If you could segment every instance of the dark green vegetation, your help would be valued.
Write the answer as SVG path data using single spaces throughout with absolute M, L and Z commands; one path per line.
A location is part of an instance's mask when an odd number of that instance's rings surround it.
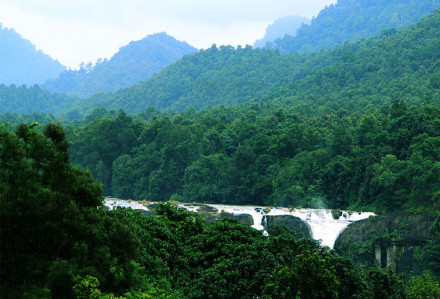
M 104 193 L 122 198 L 143 199 L 154 201 L 167 200 L 174 195 L 182 201 L 191 201 L 216 203 L 319 207 L 368 209 L 378 212 L 389 212 L 400 209 L 411 210 L 430 210 L 438 200 L 440 186 L 440 109 L 430 105 L 409 109 L 403 101 L 397 100 L 373 114 L 349 115 L 344 109 L 335 114 L 307 118 L 298 114 L 285 113 L 281 110 L 270 111 L 270 106 L 257 103 L 247 105 L 242 108 L 217 108 L 195 113 L 191 110 L 179 115 L 147 118 L 145 113 L 133 119 L 122 112 L 94 119 L 85 125 L 71 128 L 72 150 L 72 161 L 92 171 L 95 177 L 104 183 Z M 261 112 L 269 113 L 263 116 L 258 116 Z
M 302 24 L 310 24 L 311 20 L 307 18 L 303 17 L 295 16 L 287 16 L 278 19 L 267 27 L 265 34 L 263 38 L 256 41 L 253 46 L 255 48 L 262 48 L 266 47 L 271 48 L 271 44 L 267 45 L 267 43 L 273 43 L 276 39 L 283 38 L 286 34 L 290 36 L 295 36 L 297 29 L 301 27 Z
M 65 67 L 58 62 L 39 50 L 37 51 L 35 46 L 27 40 L 23 38 L 12 29 L 3 28 L 2 24 L 0 24 L 0 84 L 14 84 L 18 85 L 25 84 L 29 85 L 36 84 L 41 84 L 50 78 L 56 78 L 61 72 L 65 70 Z
M 123 295 L 127 298 L 291 298 L 299 297 L 308 298 L 405 298 L 405 294 L 439 294 L 439 285 L 427 274 L 421 278 L 414 277 L 406 287 L 402 278 L 391 271 L 373 268 L 368 269 L 357 266 L 314 241 L 297 238 L 285 229 L 273 230 L 269 237 L 232 219 L 226 219 L 207 226 L 198 216 L 167 204 L 159 204 L 154 215 L 148 216 L 128 210 L 105 211 L 101 206 L 100 185 L 94 182 L 90 174 L 68 164 L 68 143 L 60 126 L 49 123 L 42 134 L 36 131 L 36 124 L 19 126 L 15 134 L 0 128 L 0 151 L 1 247 L 0 272 L 2 284 L 0 289 L 2 298 L 30 297 L 35 298 L 112 298 Z M 420 279 L 425 280 L 422 292 Z
M 180 42 L 165 33 L 160 33 L 148 36 L 141 40 L 137 41 L 133 41 L 128 45 L 120 48 L 119 52 L 114 55 L 110 60 L 98 61 L 93 67 L 91 64 L 82 66 L 80 70 L 69 70 L 63 73 L 56 79 L 48 81 L 44 86 L 49 91 L 83 97 L 90 96 L 97 93 L 104 92 L 110 92 L 125 87 L 137 84 L 150 78 L 155 74 L 160 72 L 163 68 L 173 63 L 184 55 L 198 51 L 198 50 L 184 42 Z
M 100 94 L 88 99 L 73 99 L 48 93 L 37 87 L 0 86 L 1 121 L 11 123 L 0 126 L 0 191 L 1 297 L 112 298 L 110 296 L 180 298 L 408 298 L 439 297 L 440 225 L 440 10 L 407 29 L 383 31 L 380 36 L 309 55 L 281 55 L 275 51 L 247 48 L 216 47 L 186 56 L 146 82 L 111 94 Z M 401 241 L 411 226 L 416 227 L 420 217 L 429 222 L 421 232 L 414 257 L 420 271 L 430 271 L 406 280 L 391 270 L 359 266 L 310 240 L 300 240 L 285 230 L 272 227 L 269 237 L 229 219 L 205 225 L 201 218 L 166 204 L 160 204 L 153 215 L 147 216 L 127 210 L 104 211 L 101 194 L 155 201 L 176 200 L 221 203 L 370 210 L 383 214 L 402 213 L 409 221 L 400 223 L 391 230 L 368 230 L 341 253 L 359 260 L 368 260 L 380 244 L 380 264 L 388 263 L 384 252 Z M 62 122 L 65 130 L 53 123 L 56 119 Z M 421 237 L 429 225 L 432 233 Z M 40 128 L 34 121 L 46 124 Z
M 21 114 L 44 113 L 65 114 L 68 119 L 69 115 L 74 118 L 83 116 L 77 112 L 70 112 L 76 99 L 60 94 L 53 94 L 41 88 L 37 85 L 33 85 L 28 87 L 24 85 L 18 86 L 13 85 L 7 86 L 0 83 L 0 113 Z M 35 119 L 32 121 L 36 121 L 39 119 Z
M 257 99 L 263 102 L 274 101 L 284 108 L 291 107 L 304 114 L 328 113 L 335 112 L 340 108 L 362 112 L 373 112 L 374 108 L 396 99 L 406 100 L 408 104 L 434 103 L 439 106 L 440 76 L 439 52 L 440 20 L 440 10 L 409 28 L 398 32 L 394 31 L 383 32 L 379 37 L 372 38 L 353 44 L 347 44 L 328 51 L 306 55 L 280 55 L 275 51 L 257 49 L 253 51 L 251 47 L 235 49 L 231 47 L 213 47 L 195 54 L 186 56 L 151 79 L 136 86 L 121 90 L 111 95 L 101 95 L 93 97 L 87 102 L 87 106 L 106 107 L 118 110 L 122 108 L 128 113 L 144 111 L 150 106 L 160 109 L 171 109 L 183 111 L 190 107 L 198 109 L 221 105 L 235 105 Z
M 322 10 L 316 18 L 312 20 L 311 25 L 304 25 L 299 28 L 295 36 L 287 36 L 274 42 L 271 48 L 279 49 L 281 53 L 308 53 L 325 49 L 329 49 L 347 42 L 353 42 L 373 36 L 379 35 L 383 30 L 394 29 L 403 29 L 415 23 L 424 17 L 434 12 L 435 9 L 440 8 L 440 1 L 436 0 L 419 0 L 415 1 L 407 0 L 394 0 L 390 1 L 374 0 L 338 0 L 338 2 L 329 6 Z

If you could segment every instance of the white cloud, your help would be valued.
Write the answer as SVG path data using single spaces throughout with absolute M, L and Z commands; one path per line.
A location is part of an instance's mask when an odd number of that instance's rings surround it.
M 252 44 L 256 39 L 261 38 L 268 24 L 280 17 L 291 14 L 310 17 L 317 14 L 325 5 L 336 2 L 335 0 L 302 1 L 298 0 L 188 0 L 184 1 L 174 0 L 1 0 L 0 5 L 0 23 L 7 27 L 11 27 L 38 47 L 67 66 L 76 67 L 81 62 L 95 61 L 99 58 L 111 57 L 119 48 L 132 40 L 140 39 L 149 34 L 163 31 L 198 48 L 207 48 L 214 43 L 218 45 L 225 44 L 237 45 Z

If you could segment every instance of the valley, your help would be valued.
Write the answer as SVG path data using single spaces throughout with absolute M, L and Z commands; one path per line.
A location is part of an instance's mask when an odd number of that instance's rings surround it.
M 294 10 L 274 15 L 237 16 L 242 3 L 234 3 L 234 13 L 209 20 L 225 3 L 205 11 L 201 25 L 199 7 L 191 9 L 191 26 L 200 26 L 192 35 L 208 39 L 210 26 L 239 32 L 261 31 L 253 46 L 218 44 L 198 49 L 166 32 L 146 34 L 121 46 L 111 57 L 83 63 L 76 70 L 64 67 L 18 33 L 0 24 L 0 298 L 426 298 L 440 298 L 440 1 L 407 1 L 339 0 L 324 7 L 313 18 L 297 17 Z M 145 11 L 132 12 L 136 4 L 128 2 L 114 14 L 131 14 L 132 21 L 121 17 L 118 26 L 127 25 Z M 176 17 L 188 7 L 167 11 L 181 35 L 189 19 Z M 124 27 L 107 27 L 99 17 L 91 22 L 111 31 L 110 38 L 119 38 Z M 78 22 L 102 11 L 90 6 Z M 150 30 L 150 26 L 138 26 L 130 30 Z M 260 28 L 263 21 L 268 24 L 265 34 Z M 117 0 L 108 4 L 107 10 L 118 4 Z M 65 9 L 65 3 L 58 3 L 57 9 Z M 153 24 L 156 18 L 142 19 Z M 46 9 L 47 16 L 55 10 Z

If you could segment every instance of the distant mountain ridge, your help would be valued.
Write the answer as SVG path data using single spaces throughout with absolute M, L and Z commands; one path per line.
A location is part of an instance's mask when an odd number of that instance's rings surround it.
M 256 41 L 253 46 L 255 48 L 262 48 L 266 47 L 269 42 L 269 46 L 277 39 L 282 38 L 286 35 L 295 36 L 297 29 L 301 27 L 302 24 L 310 24 L 311 20 L 307 18 L 299 16 L 295 16 L 291 15 L 293 16 L 289 16 L 283 17 L 278 19 L 267 27 L 265 34 L 263 38 Z
M 342 45 L 345 41 L 354 42 L 369 37 L 379 35 L 383 30 L 395 28 L 396 30 L 403 29 L 415 23 L 424 17 L 434 12 L 435 9 L 440 8 L 440 0 L 395 0 L 391 1 L 375 0 L 338 0 L 338 2 L 329 6 L 320 11 L 317 17 L 313 19 L 310 25 L 304 25 L 299 28 L 295 36 L 286 36 L 274 42 L 274 48 L 279 49 L 281 53 L 308 53 L 325 49 L 330 49 L 337 45 Z
M 332 50 L 306 55 L 291 54 L 281 55 L 274 51 L 261 49 L 253 50 L 251 46 L 235 49 L 230 46 L 214 47 L 186 56 L 149 80 L 138 85 L 122 89 L 112 94 L 97 95 L 84 102 L 85 108 L 102 107 L 109 109 L 123 109 L 129 113 L 143 112 L 150 106 L 159 109 L 170 109 L 178 111 L 184 111 L 189 108 L 202 109 L 210 106 L 227 105 L 235 105 L 258 99 L 278 97 L 282 97 L 285 106 L 289 102 L 317 102 L 318 98 L 324 100 L 331 93 L 345 92 L 334 98 L 346 98 L 348 107 L 351 94 L 364 96 L 352 86 L 366 91 L 374 103 L 380 93 L 381 104 L 393 97 L 407 98 L 409 102 L 416 101 L 426 92 L 436 94 L 435 86 L 439 85 L 438 78 L 437 58 L 439 33 L 436 27 L 440 18 L 440 10 L 407 29 L 399 31 L 391 30 L 378 37 L 352 44 L 348 43 Z M 288 102 L 282 92 L 277 93 L 282 89 L 293 97 Z M 407 89 L 397 88 L 403 84 L 413 87 L 415 81 L 417 86 Z M 384 82 L 388 82 L 393 88 L 387 87 Z M 411 60 L 411 68 L 407 65 Z M 315 88 L 320 92 L 314 93 Z
M 119 50 L 111 59 L 100 61 L 94 66 L 89 65 L 81 68 L 80 70 L 69 70 L 61 74 L 57 79 L 48 81 L 43 87 L 52 92 L 65 93 L 69 95 L 84 97 L 103 92 L 111 92 L 117 89 L 137 84 L 150 78 L 155 74 L 159 72 L 165 67 L 173 63 L 184 55 L 199 51 L 185 42 L 179 41 L 165 33 L 157 33 L 146 37 L 142 40 L 130 42 L 127 46 L 121 47 Z
M 20 36 L 15 30 L 6 28 L 5 29 L 0 22 L 0 84 L 10 85 L 11 84 L 20 85 L 24 84 L 26 85 L 41 84 L 45 82 L 50 78 L 55 78 L 66 69 L 61 63 L 47 55 L 40 50 L 37 50 L 35 46 L 29 41 Z

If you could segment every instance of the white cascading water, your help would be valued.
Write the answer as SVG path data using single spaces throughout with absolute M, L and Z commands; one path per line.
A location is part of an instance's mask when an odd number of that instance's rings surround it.
M 263 220 L 264 216 L 283 216 L 288 215 L 297 217 L 308 224 L 311 229 L 312 237 L 316 240 L 321 240 L 323 245 L 333 248 L 335 242 L 338 236 L 350 223 L 365 219 L 371 216 L 376 216 L 371 212 L 340 211 L 340 215 L 338 219 L 333 218 L 332 210 L 324 209 L 300 209 L 274 208 L 255 206 L 243 206 L 225 205 L 207 204 L 205 205 L 215 209 L 219 213 L 223 211 L 232 214 L 236 216 L 245 214 L 250 215 L 253 219 L 253 223 L 252 227 L 258 230 L 264 230 Z M 113 210 L 117 206 L 135 209 L 148 210 L 146 206 L 134 201 L 127 201 L 110 198 L 106 198 L 104 205 Z M 189 204 L 179 204 L 180 207 L 184 208 L 191 212 L 198 212 L 200 206 Z
M 105 206 L 111 210 L 117 209 L 115 208 L 117 207 L 130 208 L 134 210 L 143 210 L 148 211 L 149 209 L 145 206 L 135 201 L 129 201 L 117 199 L 116 198 L 106 197 L 104 202 L 104 206 Z

